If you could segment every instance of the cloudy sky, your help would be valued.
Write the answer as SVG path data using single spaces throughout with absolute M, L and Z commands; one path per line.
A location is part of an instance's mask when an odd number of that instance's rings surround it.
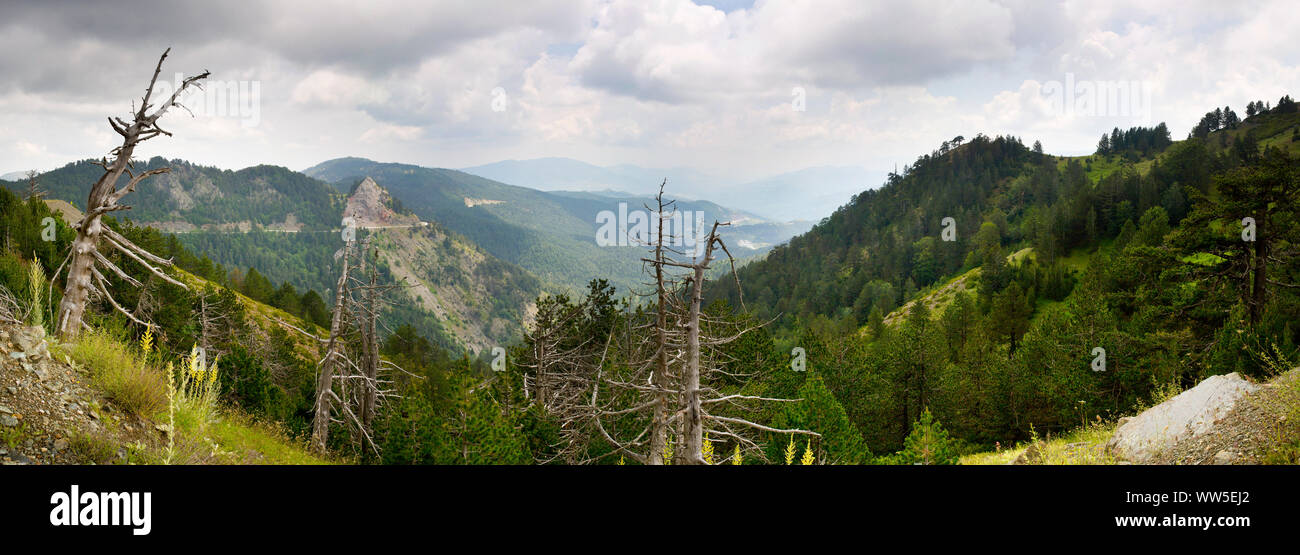
M 1104 129 L 1167 121 L 1175 138 L 1183 138 L 1204 111 L 1229 104 L 1241 114 L 1247 101 L 1300 93 L 1300 14 L 1293 2 L 980 0 L 873 2 L 858 0 L 695 0 L 356 2 L 340 1 L 110 3 L 47 1 L 0 6 L 0 172 L 57 167 L 72 160 L 103 155 L 116 143 L 104 117 L 128 113 L 163 48 L 173 47 L 163 77 L 211 69 L 213 83 L 190 115 L 171 113 L 163 125 L 176 136 L 151 141 L 140 152 L 234 169 L 265 162 L 300 169 L 333 157 L 356 156 L 442 167 L 463 167 L 501 160 L 562 156 L 595 163 L 694 168 L 744 179 L 814 166 L 849 165 L 889 170 L 957 135 L 1014 134 L 1058 154 L 1086 154 Z M 1081 84 L 1123 84 L 1136 100 L 1106 109 L 1062 101 L 1061 91 Z

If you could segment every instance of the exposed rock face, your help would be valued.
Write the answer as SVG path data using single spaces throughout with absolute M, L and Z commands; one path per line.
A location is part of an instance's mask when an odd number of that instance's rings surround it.
M 1117 457 L 1137 463 L 1150 463 L 1164 451 L 1174 447 L 1177 443 L 1204 435 L 1212 431 L 1222 418 L 1231 413 L 1235 405 L 1243 398 L 1258 390 L 1259 386 L 1246 381 L 1236 373 L 1209 377 L 1196 386 L 1160 404 L 1121 424 L 1107 444 L 1107 449 Z
M 366 177 L 355 189 L 350 196 L 343 215 L 344 218 L 352 218 L 356 226 L 362 228 L 400 226 L 408 226 L 418 224 L 419 219 L 409 215 L 398 215 L 390 208 L 391 198 L 388 192 L 377 184 L 372 178 Z

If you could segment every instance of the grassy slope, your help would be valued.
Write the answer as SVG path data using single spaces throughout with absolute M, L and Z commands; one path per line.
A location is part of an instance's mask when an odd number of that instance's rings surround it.
M 103 417 L 104 429 L 98 434 L 85 434 L 79 439 L 89 453 L 104 451 L 93 447 L 95 443 L 121 442 L 122 430 L 131 432 L 132 463 L 161 464 L 166 460 L 168 445 L 164 431 L 169 427 L 169 404 L 175 421 L 174 462 L 184 464 L 327 464 L 333 461 L 311 453 L 303 443 L 289 437 L 273 423 L 260 422 L 235 408 L 222 404 L 206 409 L 167 399 L 164 361 L 142 356 L 140 347 L 103 333 L 84 334 L 76 343 L 55 347 L 89 377 L 86 382 L 125 413 L 122 418 Z M 320 331 L 293 316 L 239 294 L 238 298 L 245 308 L 250 322 L 265 329 L 287 322 L 314 331 Z M 311 361 L 319 355 L 317 343 L 295 331 L 290 331 L 297 349 Z M 204 285 L 206 281 L 177 269 L 178 278 L 192 286 Z M 110 453 L 120 445 L 105 445 Z M 96 462 L 92 456 L 84 462 Z
M 52 351 L 56 357 L 68 361 L 77 372 L 85 376 L 87 386 L 102 395 L 103 401 L 92 400 L 87 404 L 103 427 L 81 430 L 75 437 L 75 446 L 82 463 L 166 464 L 171 449 L 173 464 L 325 464 L 331 461 L 310 453 L 304 444 L 288 437 L 275 425 L 257 421 L 235 408 L 223 405 L 202 408 L 186 402 L 178 396 L 168 397 L 164 365 L 159 359 L 143 357 L 140 348 L 104 333 L 86 333 L 74 343 L 56 345 Z M 123 461 L 111 457 L 120 447 L 131 454 Z M 174 417 L 175 440 L 169 443 L 167 435 Z
M 978 279 L 982 268 L 976 267 L 960 274 L 939 284 L 932 285 L 918 293 L 917 298 L 906 303 L 901 307 L 893 311 L 884 318 L 884 324 L 893 325 L 902 319 L 916 302 L 925 302 L 929 307 L 932 318 L 938 318 L 942 313 L 955 299 L 957 294 L 968 291 L 972 292 L 976 289 Z M 1032 256 L 1032 248 L 1023 248 L 1007 256 L 1008 263 L 1013 265 L 1018 264 L 1024 259 Z M 867 326 L 860 327 L 860 332 L 867 333 Z
M 1036 442 L 1038 455 L 1033 464 L 1068 465 L 1084 465 L 1115 464 L 1119 462 L 1105 452 L 1104 445 L 1116 428 L 1115 423 L 1097 422 L 1079 427 L 1062 436 L 1045 438 Z M 1010 464 L 1023 454 L 1034 442 L 1027 442 L 997 450 L 977 453 L 963 456 L 960 462 L 967 465 L 989 465 Z

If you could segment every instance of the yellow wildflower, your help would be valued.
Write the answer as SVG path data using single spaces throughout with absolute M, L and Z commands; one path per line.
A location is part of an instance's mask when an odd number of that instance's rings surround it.
M 154 337 L 152 331 L 152 325 L 148 325 L 145 332 L 142 336 L 140 342 L 141 351 L 146 357 L 152 352 Z

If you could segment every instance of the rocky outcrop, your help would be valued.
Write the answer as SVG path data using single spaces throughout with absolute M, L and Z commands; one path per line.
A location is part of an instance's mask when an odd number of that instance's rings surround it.
M 43 328 L 0 324 L 0 464 L 83 464 L 124 462 L 128 460 L 126 445 L 154 441 L 155 433 L 141 418 L 116 411 L 110 402 L 84 383 L 84 375 L 66 360 L 56 360 L 50 352 Z M 101 445 L 104 449 L 89 449 L 90 445 Z
M 1173 450 L 1177 445 L 1212 433 L 1242 399 L 1257 391 L 1261 387 L 1244 379 L 1236 373 L 1207 378 L 1196 386 L 1120 424 L 1107 444 L 1107 450 L 1115 457 L 1136 463 L 1155 463 L 1163 453 Z
M 415 216 L 407 214 L 397 214 L 390 206 L 392 201 L 390 194 L 369 177 L 367 177 L 352 191 L 343 214 L 344 219 L 352 218 L 356 226 L 362 228 L 402 226 L 411 226 L 416 225 L 420 222 Z

